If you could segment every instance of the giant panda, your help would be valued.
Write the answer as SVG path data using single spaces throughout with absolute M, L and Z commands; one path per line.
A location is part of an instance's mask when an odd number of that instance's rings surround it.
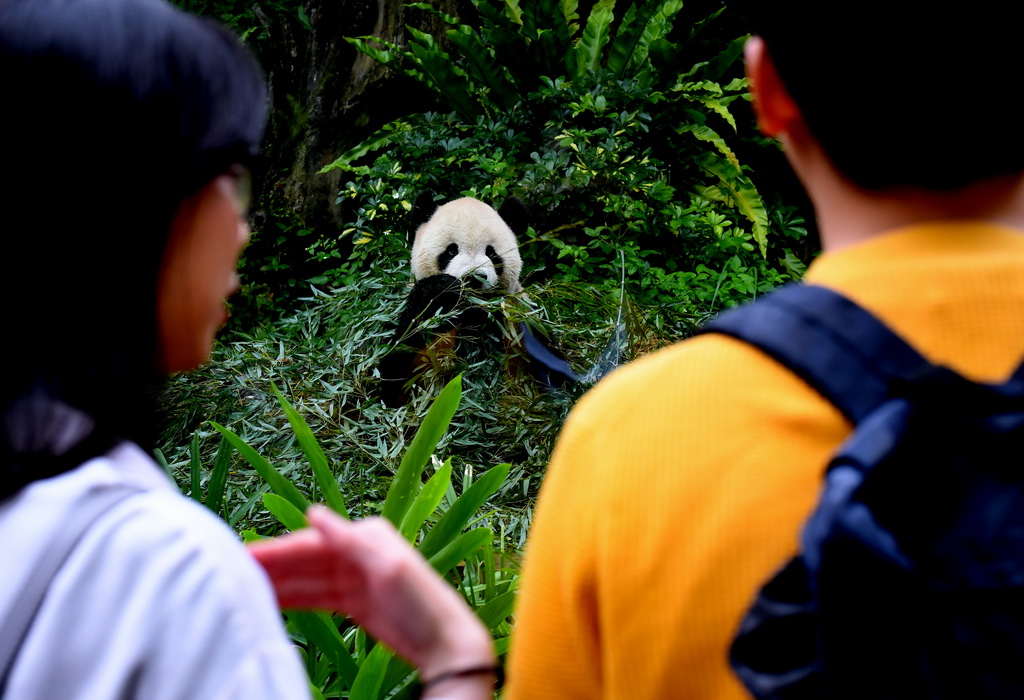
M 492 314 L 472 299 L 494 295 L 520 294 L 522 263 L 517 241 L 528 229 L 528 216 L 525 206 L 515 197 L 508 198 L 498 210 L 477 199 L 465 197 L 436 206 L 432 195 L 424 194 L 417 198 L 413 211 L 414 236 L 411 255 L 412 286 L 385 357 L 379 366 L 380 381 L 379 392 L 386 405 L 394 407 L 404 404 L 408 398 L 407 387 L 427 356 L 441 348 L 453 352 L 458 344 L 479 342 L 487 335 L 500 339 L 503 335 Z M 548 387 L 578 380 L 565 360 L 556 354 L 521 323 L 519 327 L 523 348 L 535 375 Z M 424 322 L 443 313 L 447 318 L 441 326 L 428 329 L 423 327 Z

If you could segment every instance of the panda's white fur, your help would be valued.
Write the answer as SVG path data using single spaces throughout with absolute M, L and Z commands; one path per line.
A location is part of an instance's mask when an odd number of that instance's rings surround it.
M 498 288 L 509 293 L 521 292 L 520 277 L 522 263 L 515 234 L 494 208 L 470 196 L 442 204 L 428 220 L 417 229 L 413 245 L 411 262 L 413 276 L 416 282 L 440 273 L 463 279 L 475 276 L 484 288 Z M 459 250 L 442 269 L 439 260 L 452 243 Z M 488 245 L 502 260 L 501 270 L 496 270 L 494 263 L 487 253 Z

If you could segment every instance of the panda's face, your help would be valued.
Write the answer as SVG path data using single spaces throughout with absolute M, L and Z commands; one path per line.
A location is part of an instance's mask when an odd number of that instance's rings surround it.
M 412 273 L 417 281 L 439 274 L 447 274 L 461 279 L 479 289 L 495 288 L 512 293 L 521 291 L 519 277 L 522 266 L 515 235 L 509 226 L 491 206 L 472 198 L 463 198 L 441 205 L 429 220 L 417 229 L 412 254 Z

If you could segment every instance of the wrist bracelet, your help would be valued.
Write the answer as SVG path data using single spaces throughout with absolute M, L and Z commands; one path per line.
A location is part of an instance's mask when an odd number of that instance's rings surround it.
M 493 675 L 496 679 L 496 687 L 500 687 L 503 675 L 503 670 L 502 665 L 488 665 L 478 666 L 444 672 L 428 680 L 422 680 L 413 696 L 413 700 L 418 700 L 426 690 L 433 686 L 452 679 L 481 675 Z

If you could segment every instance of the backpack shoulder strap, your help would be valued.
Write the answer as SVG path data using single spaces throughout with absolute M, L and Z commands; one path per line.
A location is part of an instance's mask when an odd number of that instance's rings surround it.
M 793 371 L 840 410 L 855 425 L 887 398 L 892 380 L 899 379 L 910 381 L 933 369 L 931 364 L 873 315 L 837 292 L 817 285 L 789 284 L 761 298 L 755 302 L 725 311 L 700 331 L 722 333 L 753 345 Z
M 9 678 L 19 651 L 44 600 L 52 581 L 91 525 L 118 503 L 140 490 L 127 485 L 114 485 L 93 490 L 77 505 L 71 516 L 62 523 L 55 540 L 49 543 L 46 550 L 29 575 L 22 587 L 17 591 L 9 614 L 0 630 L 0 697 L 4 696 Z

